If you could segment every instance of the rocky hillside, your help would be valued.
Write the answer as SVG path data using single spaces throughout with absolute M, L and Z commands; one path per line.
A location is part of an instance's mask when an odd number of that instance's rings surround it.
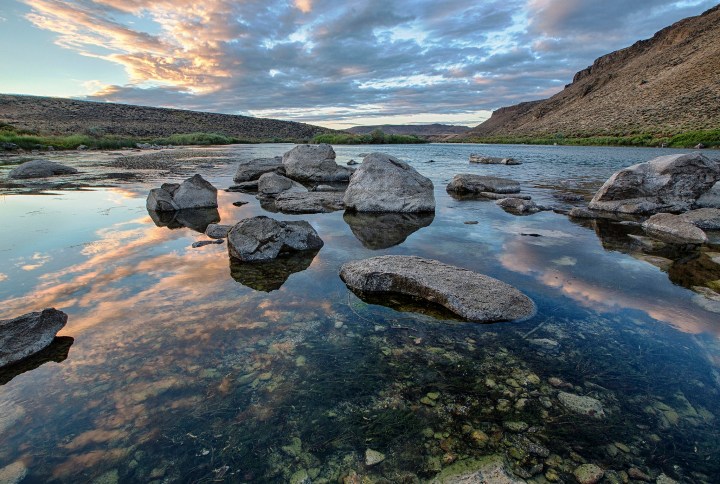
M 92 134 L 97 135 L 115 135 L 137 137 L 159 137 L 196 132 L 217 133 L 245 140 L 309 140 L 318 134 L 335 132 L 326 128 L 300 123 L 243 116 L 98 102 L 94 102 L 57 98 L 0 94 L 0 123 L 9 124 L 16 128 L 28 130 L 46 135 Z
M 389 125 L 361 126 L 353 127 L 345 130 L 354 134 L 368 134 L 377 128 L 387 134 L 426 136 L 440 136 L 462 134 L 467 133 L 471 128 L 461 126 L 437 124 L 426 125 Z
M 525 103 L 496 110 L 490 119 L 473 129 L 466 137 L 521 136 L 623 136 L 644 133 L 670 135 L 684 131 L 720 128 L 720 5 L 699 16 L 685 19 L 656 33 L 651 39 L 640 41 L 629 47 L 598 58 L 592 65 L 576 74 L 572 82 L 561 92 L 546 100 Z

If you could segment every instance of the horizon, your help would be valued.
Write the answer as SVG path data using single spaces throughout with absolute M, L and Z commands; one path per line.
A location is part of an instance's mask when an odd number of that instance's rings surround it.
M 112 0 L 12 0 L 0 17 L 0 51 L 15 62 L 0 78 L 0 92 L 242 115 L 302 122 L 340 130 L 356 126 L 439 124 L 477 126 L 499 107 L 550 97 L 571 81 L 574 73 L 590 65 L 597 57 L 628 46 L 684 18 L 700 14 L 717 4 L 709 1 L 676 1 L 644 0 L 629 6 L 617 0 L 598 5 L 590 1 L 532 0 L 492 1 L 470 6 L 455 0 L 440 5 L 424 0 L 389 2 L 369 1 L 355 7 L 319 0 L 268 2 L 213 0 L 200 6 L 188 1 Z M 26 53 L 19 60 L 14 46 L 21 42 Z

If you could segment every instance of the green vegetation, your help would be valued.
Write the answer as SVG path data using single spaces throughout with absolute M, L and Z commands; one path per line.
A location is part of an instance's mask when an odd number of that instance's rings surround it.
M 674 135 L 654 134 L 640 134 L 617 136 L 565 136 L 561 134 L 533 137 L 511 136 L 502 136 L 471 138 L 452 140 L 456 142 L 466 142 L 496 144 L 569 145 L 574 146 L 623 146 L 656 147 L 664 146 L 675 148 L 692 148 L 701 143 L 707 147 L 720 147 L 720 129 L 708 130 L 689 131 Z
M 312 142 L 317 144 L 321 143 L 334 144 L 336 145 L 341 144 L 413 144 L 428 143 L 428 140 L 416 136 L 404 135 L 386 134 L 382 131 L 377 129 L 368 134 L 358 135 L 348 133 L 326 134 L 318 135 L 314 137 Z

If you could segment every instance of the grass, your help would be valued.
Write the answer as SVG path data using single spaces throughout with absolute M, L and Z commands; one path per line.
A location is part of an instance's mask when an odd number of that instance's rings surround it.
M 377 129 L 368 134 L 358 135 L 349 133 L 327 134 L 316 135 L 311 142 L 318 144 L 323 143 L 338 145 L 363 144 L 415 144 L 428 143 L 428 140 L 415 136 L 405 135 L 387 134 Z

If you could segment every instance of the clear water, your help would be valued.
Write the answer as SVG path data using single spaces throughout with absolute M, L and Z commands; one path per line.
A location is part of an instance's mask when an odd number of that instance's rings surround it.
M 231 266 L 225 244 L 193 249 L 191 243 L 206 237 L 188 228 L 157 227 L 144 208 L 147 190 L 165 179 L 104 189 L 0 197 L 0 319 L 52 306 L 69 313 L 69 322 L 35 369 L 0 379 L 0 468 L 19 461 L 29 470 L 25 482 L 360 482 L 408 482 L 430 480 L 451 463 L 492 454 L 502 454 L 516 475 L 537 483 L 555 477 L 573 483 L 572 471 L 581 463 L 594 463 L 606 470 L 607 483 L 635 467 L 654 479 L 662 473 L 682 482 L 720 482 L 720 316 L 698 304 L 697 288 L 720 280 L 717 244 L 690 251 L 667 247 L 642 248 L 639 229 L 618 224 L 578 223 L 552 211 L 516 218 L 490 202 L 453 200 L 443 189 L 454 174 L 465 172 L 512 177 L 539 202 L 569 207 L 559 194 L 591 195 L 613 171 L 673 150 L 431 144 L 419 146 L 336 147 L 339 164 L 373 149 L 403 158 L 435 182 L 437 209 L 434 218 L 361 221 L 337 213 L 296 216 L 270 214 L 277 219 L 308 219 L 326 244 L 313 258 L 295 259 L 263 271 Z M 404 300 L 386 306 L 361 302 L 337 277 L 343 262 L 383 254 L 413 254 L 476 270 L 516 286 L 537 302 L 538 314 L 527 322 L 484 325 L 440 319 L 403 310 Z M 221 189 L 231 185 L 235 160 L 283 154 L 288 145 L 245 145 L 217 150 L 224 157 L 196 169 Z M 220 191 L 219 218 L 226 224 L 265 212 L 251 195 Z M 596 398 L 603 405 L 604 418 L 574 413 L 557 399 L 560 391 Z M 525 162 L 519 166 L 468 165 L 471 152 L 517 157 Z M 386 460 L 370 467 L 364 462 L 367 448 L 383 453 Z M 529 425 L 518 433 L 510 421 Z M 231 205 L 239 199 L 251 202 L 241 207 Z

